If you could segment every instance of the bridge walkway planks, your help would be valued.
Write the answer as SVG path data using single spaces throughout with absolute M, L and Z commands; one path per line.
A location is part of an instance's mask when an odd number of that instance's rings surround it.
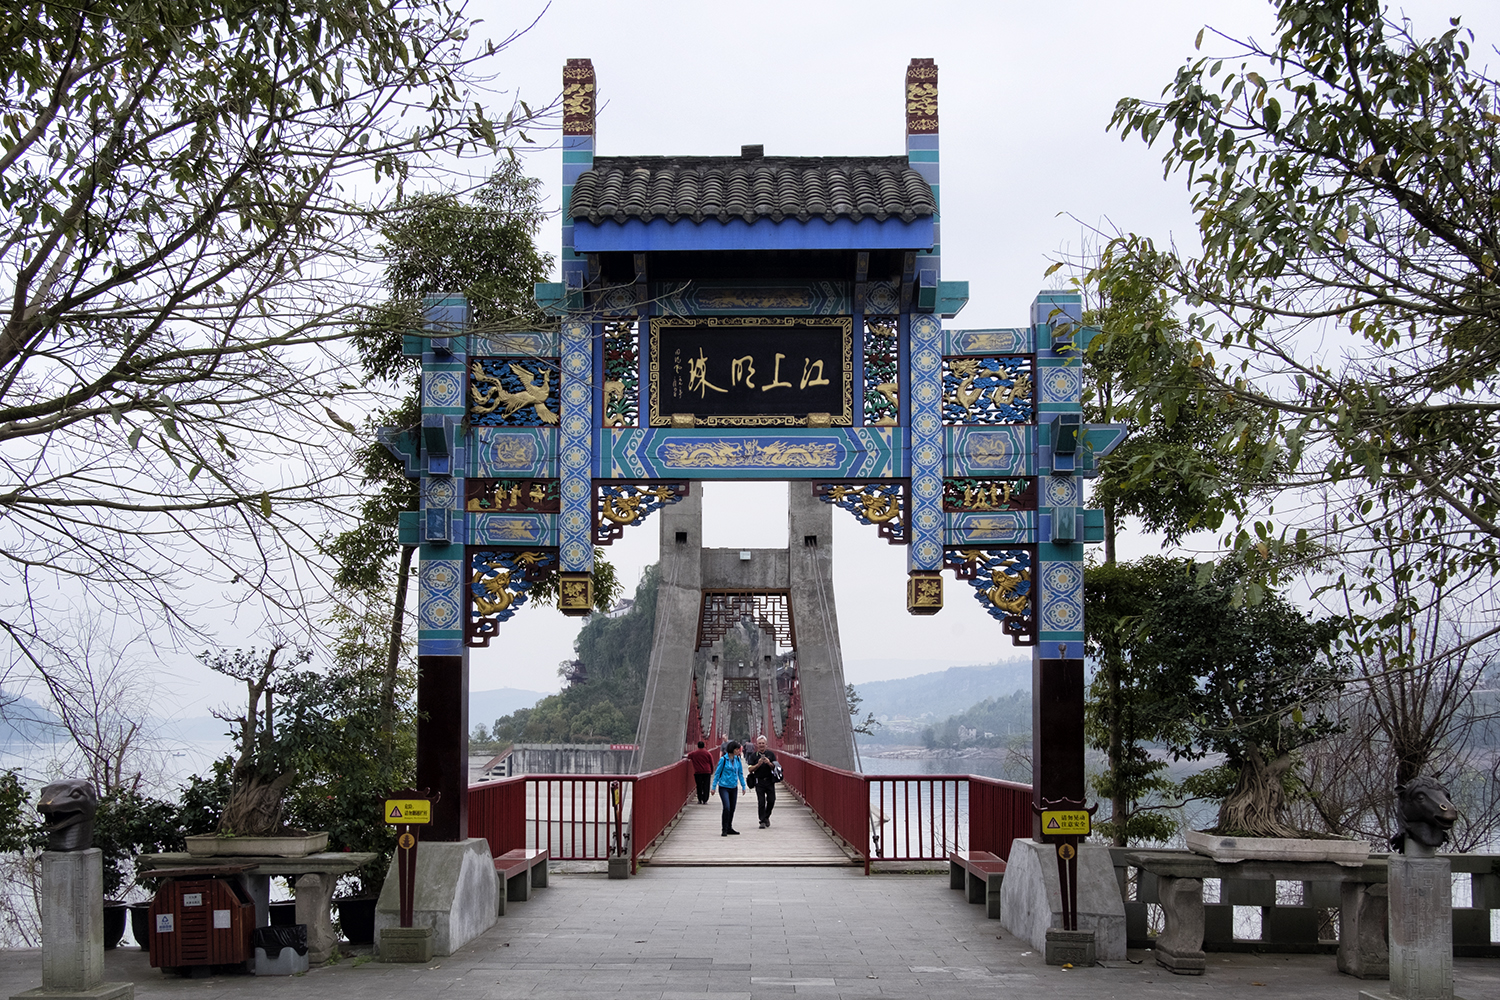
M 679 816 L 676 826 L 642 860 L 654 867 L 760 866 L 844 866 L 863 862 L 849 853 L 817 822 L 812 813 L 783 785 L 778 787 L 778 799 L 768 828 L 758 828 L 754 789 L 740 794 L 734 822 L 741 836 L 721 837 L 722 807 L 717 793 L 701 806 L 694 795 Z

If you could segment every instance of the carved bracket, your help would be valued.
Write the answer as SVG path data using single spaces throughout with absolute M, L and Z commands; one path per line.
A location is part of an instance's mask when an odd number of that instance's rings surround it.
M 1036 559 L 1033 549 L 1025 547 L 997 549 L 949 549 L 944 552 L 944 565 L 955 572 L 957 579 L 969 582 L 974 589 L 976 598 L 991 616 L 1000 621 L 1005 632 L 1020 646 L 1036 645 L 1035 589 L 1032 574 Z
M 853 514 L 861 524 L 876 524 L 880 536 L 892 544 L 903 545 L 909 541 L 908 519 L 909 515 L 909 484 L 904 481 L 877 481 L 873 482 L 819 482 L 814 484 L 814 495 Z
M 685 482 L 647 483 L 619 483 L 596 481 L 594 485 L 593 524 L 594 545 L 604 546 L 623 536 L 625 527 L 640 524 L 645 517 L 664 506 L 676 502 L 689 495 L 690 484 Z
M 487 647 L 490 639 L 498 633 L 498 626 L 511 618 L 526 601 L 529 590 L 543 574 L 556 569 L 559 563 L 557 553 L 552 550 L 511 550 L 482 548 L 468 550 L 467 557 L 469 578 L 466 586 L 467 606 L 465 641 L 470 647 Z

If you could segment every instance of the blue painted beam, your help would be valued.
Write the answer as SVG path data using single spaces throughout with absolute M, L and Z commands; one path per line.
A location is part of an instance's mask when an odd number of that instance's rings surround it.
M 738 218 L 722 223 L 715 219 L 697 223 L 685 218 L 677 221 L 629 219 L 623 223 L 608 221 L 595 225 L 583 220 L 574 221 L 574 246 L 579 253 L 626 251 L 841 249 L 850 250 L 888 249 L 927 250 L 934 246 L 934 223 L 929 215 L 908 223 L 894 217 L 882 222 L 868 216 L 857 222 L 842 217 L 830 222 L 820 218 L 803 221 L 788 218 L 779 223 L 763 218 L 750 223 Z

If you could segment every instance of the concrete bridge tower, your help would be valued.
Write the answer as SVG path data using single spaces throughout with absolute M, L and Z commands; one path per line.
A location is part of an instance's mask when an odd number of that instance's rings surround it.
M 813 495 L 811 483 L 791 482 L 788 491 L 788 546 L 784 549 L 702 548 L 702 498 L 700 488 L 660 511 L 661 558 L 654 641 L 638 737 L 638 769 L 643 771 L 665 766 L 681 758 L 688 719 L 695 659 L 702 639 L 714 634 L 713 624 L 743 614 L 791 639 L 797 655 L 807 753 L 812 760 L 848 770 L 854 770 L 853 734 L 847 707 L 832 578 L 832 506 Z M 774 696 L 762 677 L 762 698 Z

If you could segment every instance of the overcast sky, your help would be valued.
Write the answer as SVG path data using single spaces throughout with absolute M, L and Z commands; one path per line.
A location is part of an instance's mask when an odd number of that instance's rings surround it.
M 535 27 L 495 59 L 496 88 L 512 88 L 535 107 L 556 98 L 566 58 L 592 58 L 600 88 L 597 151 L 600 155 L 645 154 L 735 155 L 743 144 L 763 144 L 768 155 L 893 155 L 903 153 L 903 71 L 912 57 L 934 57 L 939 65 L 944 278 L 970 282 L 970 304 L 948 327 L 1022 326 L 1051 260 L 1081 250 L 1089 227 L 1128 229 L 1191 246 L 1194 235 L 1182 178 L 1163 179 L 1159 151 L 1105 132 L 1114 103 L 1123 96 L 1156 97 L 1193 50 L 1193 39 L 1205 22 L 1235 37 L 1273 37 L 1273 8 L 1260 0 L 1014 3 L 1010 2 L 767 2 L 737 3 L 558 0 L 551 5 L 483 0 L 469 7 L 497 40 L 541 15 Z M 968 586 L 947 578 L 945 611 L 929 619 L 905 613 L 906 552 L 836 511 L 834 576 L 847 676 L 855 683 L 1021 656 L 974 600 Z M 557 662 L 569 658 L 578 623 L 547 609 L 525 609 L 472 658 L 472 688 L 557 689 Z M 755 547 L 785 545 L 784 486 L 718 486 L 705 489 L 705 537 L 708 545 Z M 1490 46 L 1500 38 L 1500 4 L 1422 2 L 1402 5 L 1421 35 L 1438 34 L 1455 11 L 1477 32 L 1482 62 L 1498 63 Z M 657 526 L 653 519 L 601 554 L 615 563 L 630 588 L 656 556 Z M 561 154 L 545 147 L 527 155 L 526 170 L 545 181 L 553 209 L 558 208 Z M 1126 556 L 1156 550 L 1155 540 L 1134 535 L 1121 543 Z M 1209 34 L 1204 54 L 1228 54 L 1232 47 Z M 555 219 L 542 238 L 555 254 L 560 236 Z M 196 690 L 201 678 L 183 677 L 184 690 Z

